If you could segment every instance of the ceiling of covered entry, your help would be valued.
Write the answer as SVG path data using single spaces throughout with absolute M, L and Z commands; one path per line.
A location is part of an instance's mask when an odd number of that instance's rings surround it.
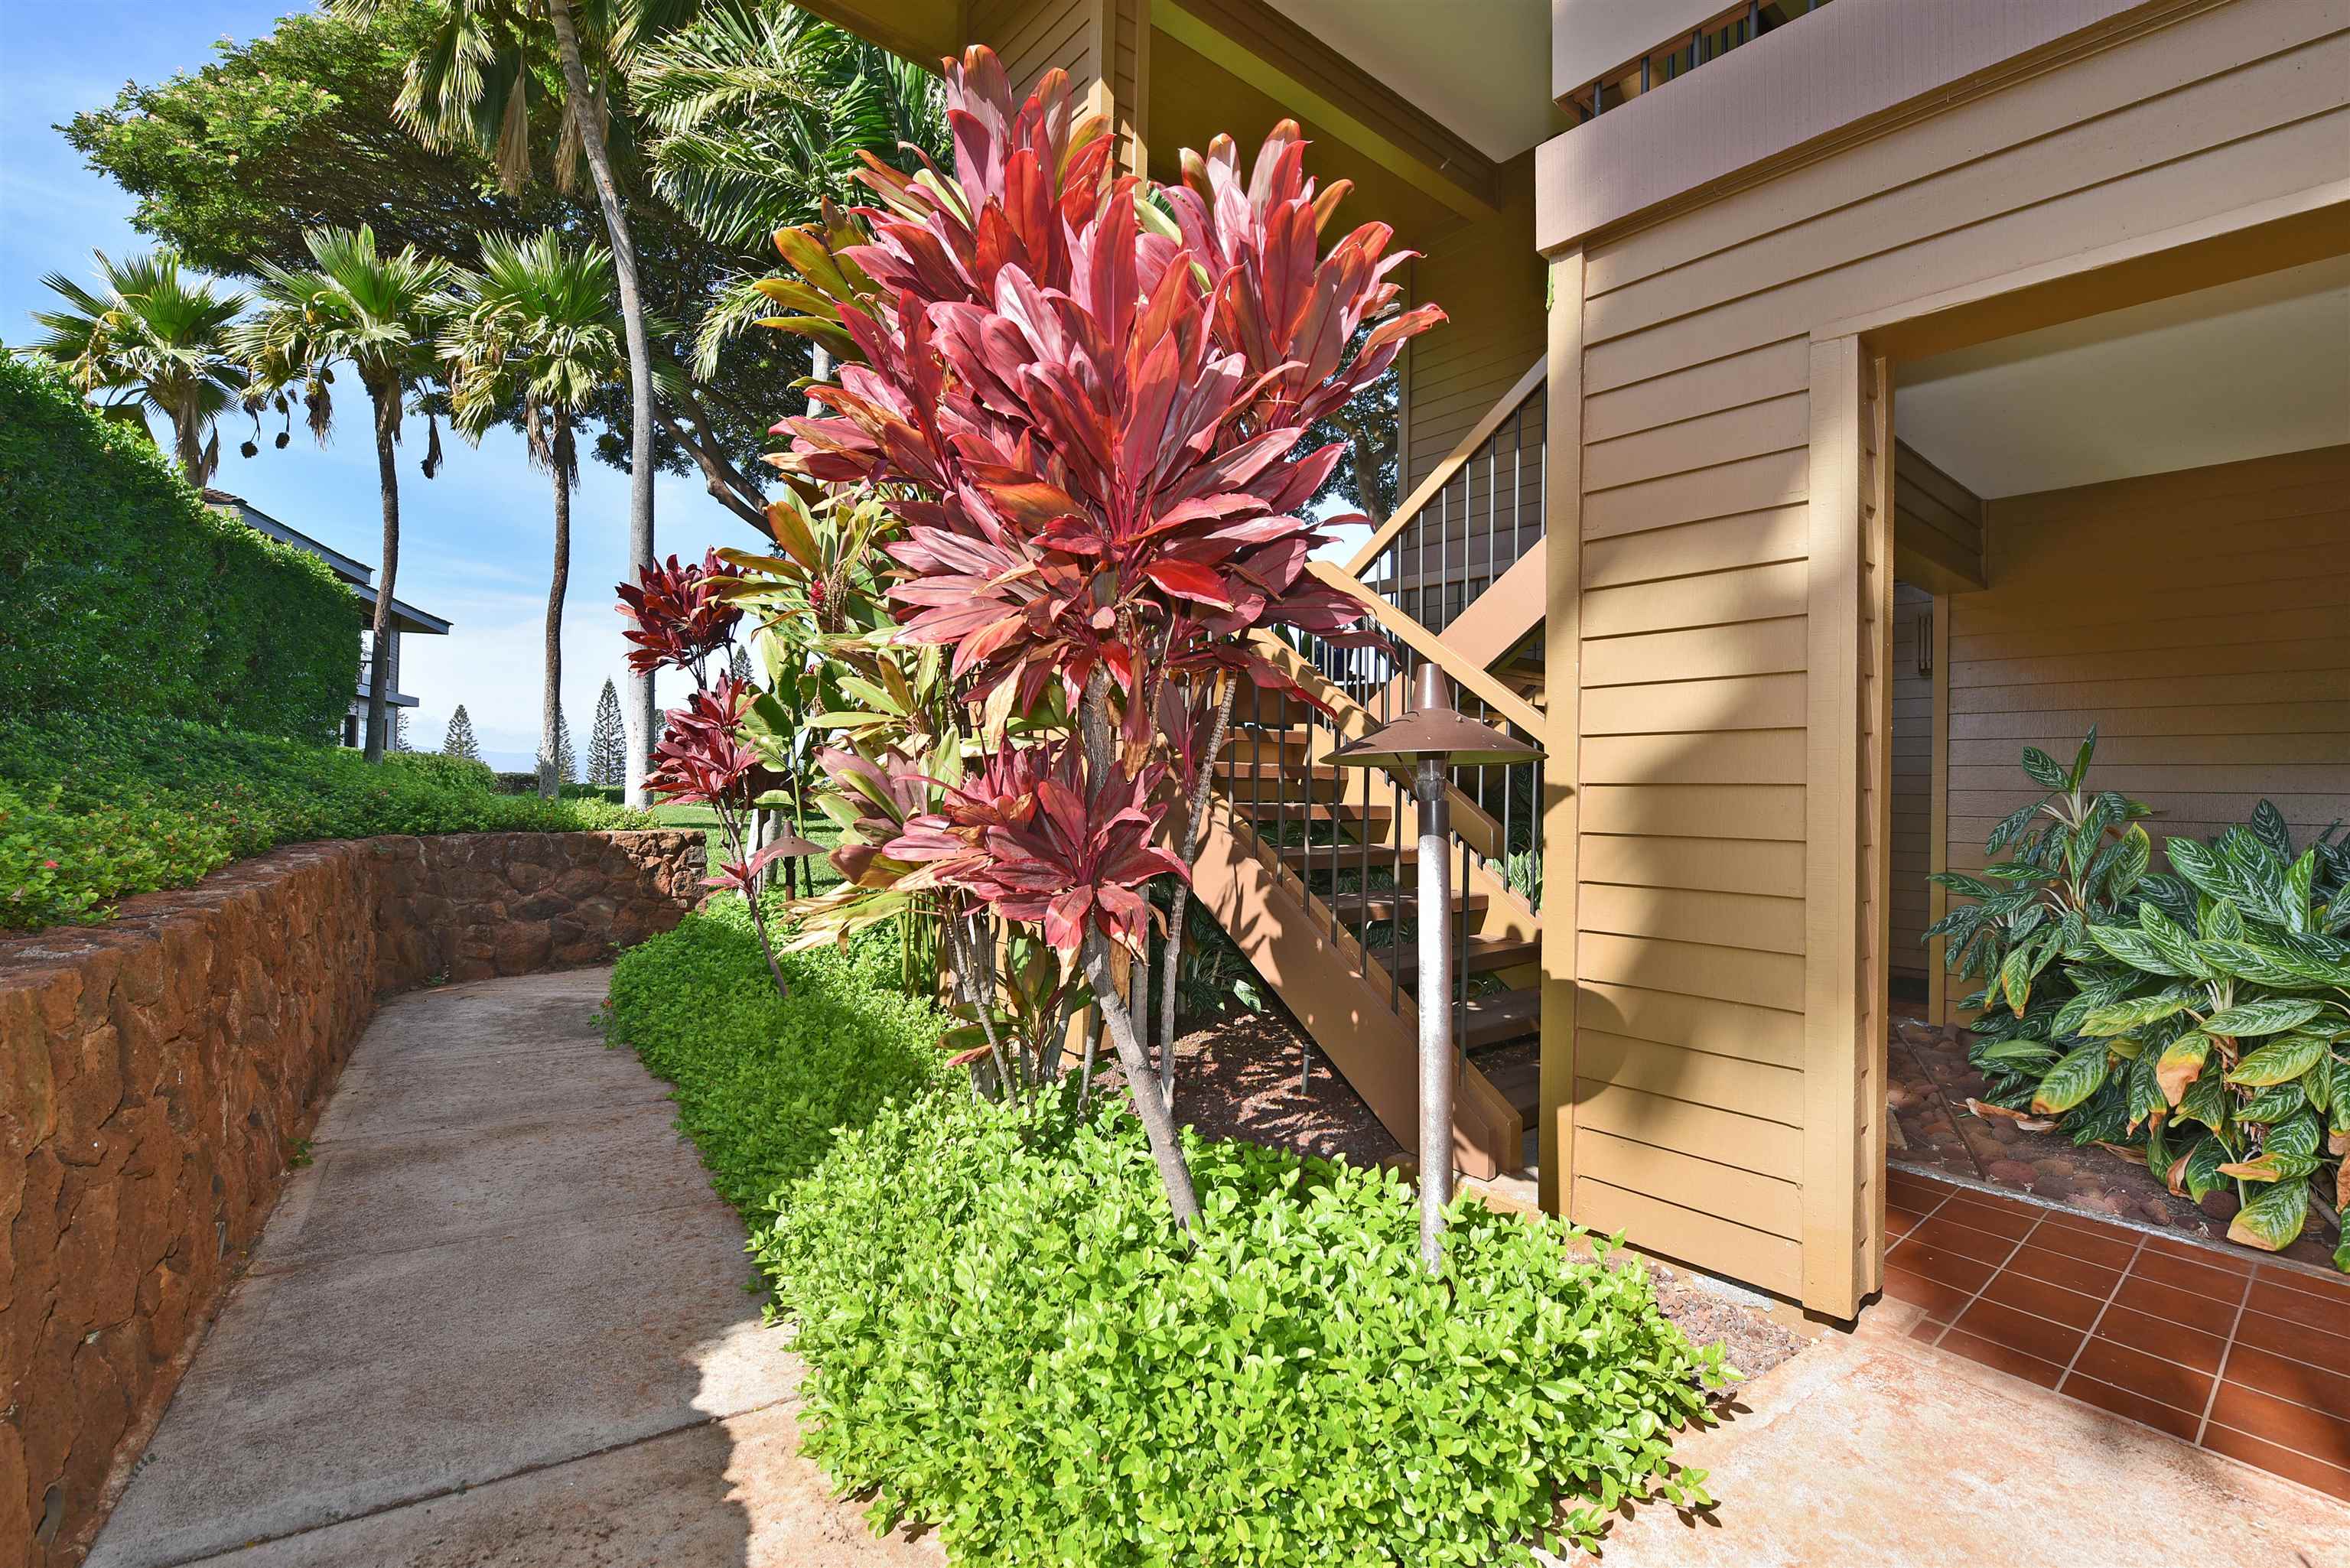
M 1897 372 L 1896 421 L 1900 437 L 1979 496 L 1995 498 L 2350 442 L 2350 258 L 2338 258 L 2128 308 L 1902 365 Z
M 1568 124 L 1552 100 L 1550 0 L 1472 0 L 1461 4 L 1430 4 L 1429 0 L 1270 0 L 1271 5 L 1496 161 L 1506 161 Z

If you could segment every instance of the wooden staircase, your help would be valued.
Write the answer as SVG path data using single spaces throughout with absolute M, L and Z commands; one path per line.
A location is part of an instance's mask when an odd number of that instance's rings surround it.
M 1453 680 L 1462 711 L 1539 743 L 1544 728 L 1539 628 L 1544 613 L 1540 436 L 1544 391 L 1537 363 L 1347 564 L 1312 562 L 1315 576 L 1357 598 L 1390 646 L 1375 651 L 1258 633 L 1256 649 L 1315 698 L 1313 704 L 1243 686 L 1216 780 L 1193 890 L 1340 1072 L 1408 1150 L 1417 1140 L 1417 1036 L 1420 1005 L 1451 1005 L 1464 1054 L 1456 1097 L 1455 1163 L 1475 1177 L 1523 1173 L 1534 1158 L 1525 1132 L 1537 1113 L 1538 1060 L 1523 1044 L 1539 1037 L 1542 925 L 1530 892 L 1539 888 L 1541 766 L 1455 770 L 1451 794 L 1452 894 L 1447 924 L 1456 979 L 1451 997 L 1423 997 L 1417 941 L 1417 815 L 1407 778 L 1326 763 L 1336 747 L 1400 714 L 1414 670 L 1432 661 Z

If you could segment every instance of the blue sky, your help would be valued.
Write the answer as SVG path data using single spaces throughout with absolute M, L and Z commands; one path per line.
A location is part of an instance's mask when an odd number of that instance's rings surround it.
M 130 226 L 133 200 L 88 167 L 51 126 L 110 99 L 127 78 L 147 83 L 207 63 L 219 38 L 252 38 L 295 7 L 283 0 L 183 0 L 172 5 L 88 0 L 72 6 L 0 1 L 0 342 L 23 342 L 35 331 L 26 313 L 55 299 L 38 280 L 54 270 L 88 284 L 93 246 L 118 257 L 152 244 Z M 436 747 L 452 708 L 464 702 L 485 750 L 525 766 L 537 743 L 543 621 L 551 555 L 549 484 L 526 463 L 517 437 L 498 431 L 477 451 L 444 436 L 448 462 L 429 483 L 419 472 L 425 431 L 415 421 L 401 452 L 402 548 L 397 596 L 455 623 L 449 637 L 408 639 L 403 687 L 421 699 L 411 733 L 421 749 Z M 250 429 L 240 419 L 224 421 L 224 459 L 214 483 L 359 560 L 378 563 L 381 533 L 373 455 L 363 410 L 345 410 L 332 446 L 320 451 L 296 425 L 293 444 L 244 461 L 234 450 Z M 602 681 L 620 673 L 624 649 L 610 589 L 624 575 L 627 476 L 589 461 L 574 500 L 574 554 L 565 623 L 564 706 L 582 749 Z M 705 545 L 749 544 L 758 537 L 709 498 L 696 479 L 663 476 L 656 488 L 660 549 L 698 556 Z

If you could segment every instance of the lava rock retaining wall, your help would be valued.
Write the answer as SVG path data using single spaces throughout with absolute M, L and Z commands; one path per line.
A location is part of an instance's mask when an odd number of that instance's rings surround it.
M 380 995 L 423 984 L 585 965 L 678 922 L 701 895 L 702 835 L 653 831 L 608 834 L 492 834 L 388 838 L 294 846 L 222 869 L 193 888 L 132 898 L 108 926 L 52 929 L 0 943 L 0 1565 L 77 1563 L 102 1517 L 118 1462 L 144 1446 L 213 1309 L 259 1235 L 289 1165 Z

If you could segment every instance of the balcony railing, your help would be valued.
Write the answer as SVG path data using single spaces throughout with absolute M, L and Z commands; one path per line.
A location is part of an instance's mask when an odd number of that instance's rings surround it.
M 1728 6 L 1686 32 L 1677 34 L 1639 57 L 1617 67 L 1569 94 L 1565 100 L 1581 123 L 1694 70 L 1826 4 L 1830 0 L 1748 0 L 1748 4 Z

